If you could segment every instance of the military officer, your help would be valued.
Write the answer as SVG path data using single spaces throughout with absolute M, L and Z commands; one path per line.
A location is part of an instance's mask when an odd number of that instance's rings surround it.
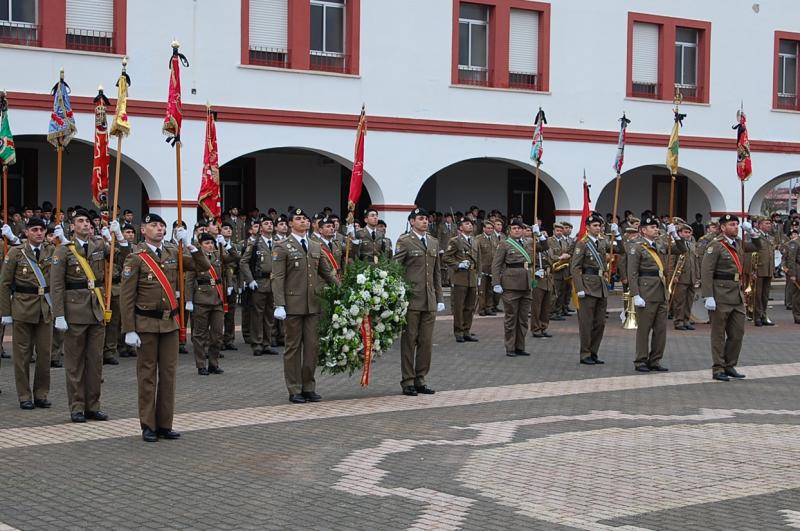
M 768 216 L 759 219 L 756 227 L 761 234 L 761 247 L 757 252 L 757 262 L 755 274 L 757 281 L 753 287 L 755 293 L 753 306 L 754 312 L 754 326 L 774 326 L 774 322 L 770 320 L 767 314 L 767 310 L 774 268 L 776 242 L 773 235 L 772 222 Z
M 761 234 L 746 221 L 742 222 L 741 227 L 743 231 L 750 232 L 751 242 L 744 242 L 738 237 L 739 225 L 739 218 L 732 214 L 726 214 L 719 219 L 720 233 L 708 246 L 704 254 L 701 269 L 701 286 L 706 308 L 709 312 L 711 327 L 712 372 L 714 380 L 727 381 L 731 378 L 741 378 L 745 376 L 736 370 L 744 333 L 745 311 L 742 284 L 744 253 L 758 251 L 761 247 Z
M 693 230 L 690 225 L 682 224 L 677 226 L 680 239 L 686 247 L 686 254 L 677 256 L 676 267 L 680 265 L 681 269 L 673 286 L 673 291 L 670 298 L 674 330 L 695 330 L 691 320 L 691 309 L 694 301 L 695 287 L 699 280 L 699 272 L 697 268 L 696 249 L 696 244 L 693 239 Z M 673 275 L 677 273 L 673 268 Z
M 341 272 L 343 267 L 342 263 L 343 253 L 343 248 L 342 241 L 336 238 L 335 219 L 327 216 L 319 220 L 319 230 L 318 241 L 321 245 L 321 249 L 328 259 L 338 277 Z
M 121 227 L 121 237 L 115 240 L 115 253 L 111 283 L 111 297 L 110 301 L 111 319 L 105 323 L 103 354 L 103 365 L 119 365 L 118 357 L 128 357 L 128 348 L 121 339 L 121 319 L 119 305 L 121 274 L 125 257 L 130 253 L 132 243 L 135 238 L 135 229 L 133 225 L 127 224 Z M 126 248 L 125 256 L 121 256 L 119 251 L 122 247 Z
M 553 312 L 552 319 L 559 321 L 564 320 L 571 290 L 571 284 L 569 280 L 569 263 L 572 244 L 564 235 L 564 224 L 558 222 L 553 224 L 553 235 L 549 238 L 548 243 L 550 258 L 553 264 L 558 264 L 557 271 L 552 271 L 553 297 L 552 308 Z
M 143 441 L 156 442 L 158 438 L 177 439 L 181 434 L 172 429 L 174 411 L 176 370 L 178 357 L 179 339 L 178 301 L 180 297 L 178 290 L 178 257 L 179 247 L 165 244 L 166 223 L 158 214 L 148 214 L 143 221 L 144 242 L 126 258 L 123 269 L 120 300 L 122 324 L 126 345 L 140 349 L 137 361 L 138 404 Z M 204 271 L 211 267 L 204 254 L 192 244 L 191 234 L 182 226 L 176 228 L 175 237 L 185 248 L 183 259 L 184 271 Z
M 787 305 L 790 305 L 795 325 L 800 323 L 800 238 L 797 237 L 797 231 L 790 231 L 790 239 L 785 245 L 785 251 L 783 255 L 783 266 L 786 271 L 786 282 L 789 289 L 787 289 Z
M 641 372 L 663 372 L 668 370 L 661 362 L 666 344 L 667 305 L 668 297 L 665 264 L 669 254 L 685 255 L 687 249 L 684 240 L 679 239 L 675 224 L 668 225 L 665 237 L 659 237 L 659 220 L 654 216 L 645 216 L 641 221 L 639 238 L 630 244 L 626 259 L 628 288 L 637 310 L 636 355 L 634 362 L 635 370 Z
M 381 256 L 391 260 L 392 254 L 392 248 L 391 241 L 385 236 L 385 232 L 379 229 L 378 224 L 379 219 L 377 210 L 369 208 L 365 212 L 364 217 L 365 227 L 355 232 L 355 238 L 352 243 L 356 246 L 356 251 L 355 255 L 362 260 L 377 263 Z
M 473 224 L 469 218 L 461 217 L 458 223 L 459 235 L 451 239 L 443 256 L 443 260 L 450 270 L 451 288 L 451 302 L 455 340 L 460 343 L 478 341 L 478 337 L 471 333 L 471 328 L 477 302 L 478 270 L 481 260 L 479 247 L 473 236 Z
M 242 288 L 241 298 L 242 316 L 241 327 L 243 339 L 246 344 L 251 344 L 252 339 L 250 333 L 250 327 L 252 319 L 253 303 L 252 293 L 244 276 L 240 261 L 239 272 L 239 284 Z M 253 244 L 259 236 L 261 231 L 261 224 L 259 219 L 249 226 L 247 237 L 241 244 L 241 255 L 243 256 L 248 246 Z
M 580 306 L 578 312 L 580 339 L 580 363 L 589 365 L 604 364 L 598 357 L 598 352 L 604 334 L 608 293 L 608 286 L 604 279 L 607 266 L 607 257 L 612 245 L 617 244 L 601 236 L 604 221 L 601 215 L 591 214 L 586 220 L 586 236 L 575 244 L 575 249 L 571 259 L 570 268 Z M 611 224 L 611 231 L 615 238 L 619 238 L 619 230 L 615 224 Z M 629 263 L 628 268 L 630 273 L 631 267 Z
M 13 324 L 12 339 L 14 370 L 17 393 L 21 409 L 30 410 L 35 407 L 48 408 L 52 405 L 48 398 L 50 383 L 50 361 L 49 357 L 52 322 L 51 298 L 49 280 L 54 246 L 45 242 L 46 225 L 40 218 L 33 218 L 27 223 L 25 244 L 12 246 L 5 258 L 0 278 L 0 313 L 3 325 L 8 326 Z M 30 365 L 35 346 L 37 354 L 32 391 L 30 380 Z M 16 244 L 20 241 L 13 234 L 10 243 Z M 6 225 L 2 232 L 8 239 Z
M 436 312 L 444 311 L 444 305 L 441 284 L 440 250 L 438 240 L 427 233 L 428 229 L 428 212 L 421 208 L 415 208 L 408 216 L 411 231 L 398 238 L 394 259 L 404 267 L 406 277 L 412 286 L 407 316 L 407 323 L 401 338 L 401 366 L 402 376 L 401 385 L 404 395 L 413 396 L 420 394 L 435 394 L 434 390 L 427 385 L 426 379 L 431 363 L 432 340 Z
M 51 368 L 62 368 L 64 333 L 63 331 L 53 328 L 53 331 L 51 339 L 50 360 L 50 364 Z M 54 230 L 56 225 L 49 223 L 46 230 L 46 242 L 53 245 L 56 245 L 55 241 Z
M 319 243 L 308 238 L 309 218 L 303 210 L 298 208 L 291 212 L 291 235 L 272 249 L 272 290 L 275 306 L 274 317 L 285 322 L 286 347 L 284 357 L 284 375 L 291 403 L 319 402 L 322 398 L 315 390 L 315 373 L 319 351 L 320 293 L 324 284 L 331 285 L 339 282 L 330 263 L 323 255 Z
M 226 286 L 225 293 L 226 300 L 228 307 L 228 311 L 224 313 L 224 330 L 221 350 L 238 350 L 234 343 L 235 339 L 235 320 L 238 294 L 240 285 L 239 278 L 239 273 L 241 253 L 241 245 L 234 240 L 234 230 L 231 221 L 222 221 L 220 228 L 220 233 L 223 238 L 219 244 L 225 251 L 226 256 L 224 277 Z
M 553 336 L 547 331 L 550 319 L 552 297 L 551 295 L 554 286 L 552 268 L 554 252 L 549 247 L 550 240 L 548 237 L 546 250 L 537 245 L 537 252 L 532 258 L 534 262 L 533 266 L 534 276 L 532 283 L 532 292 L 530 326 L 531 333 L 534 338 L 549 338 Z
M 437 237 L 442 253 L 447 247 L 450 240 L 458 235 L 458 230 L 454 220 L 454 216 L 452 212 L 447 212 L 444 216 L 444 221 L 439 223 Z M 441 275 L 443 286 L 451 286 L 449 271 L 443 260 L 440 260 L 440 267 L 442 268 Z
M 494 236 L 494 226 L 491 221 L 487 220 L 483 222 L 483 232 L 475 238 L 477 242 L 480 254 L 480 267 L 478 283 L 478 311 L 479 315 L 496 315 L 494 299 L 494 295 L 491 279 L 493 257 L 500 242 Z
M 250 291 L 251 303 L 251 310 L 248 314 L 250 321 L 249 335 L 251 348 L 254 356 L 270 355 L 278 355 L 277 351 L 273 349 L 273 317 L 275 307 L 273 289 L 271 280 L 273 271 L 273 252 L 276 246 L 273 235 L 273 222 L 271 218 L 263 218 L 260 224 L 260 234 L 247 248 L 241 257 L 240 264 L 243 280 Z

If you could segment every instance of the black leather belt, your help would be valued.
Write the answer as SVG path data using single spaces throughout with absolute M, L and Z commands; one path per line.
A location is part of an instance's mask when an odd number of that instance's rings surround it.
M 119 276 L 115 276 L 113 277 L 112 278 L 112 284 L 119 284 L 121 281 L 121 277 Z
M 522 263 L 513 263 L 511 264 L 506 264 L 506 267 L 509 268 L 524 268 L 526 264 Z
M 65 290 L 72 290 L 89 289 L 88 281 L 80 281 L 78 282 L 65 282 Z
M 584 267 L 581 272 L 585 275 L 598 275 L 600 274 L 600 270 L 596 268 Z
M 17 293 L 28 294 L 41 295 L 49 292 L 49 286 L 45 287 L 45 288 L 25 286 L 15 286 L 14 291 Z
M 658 277 L 660 276 L 659 271 L 655 271 L 650 270 L 646 271 L 639 271 L 638 274 L 641 277 Z
M 724 273 L 714 273 L 713 278 L 716 280 L 738 280 L 738 274 Z
M 217 283 L 215 280 L 212 284 L 212 279 L 204 278 L 199 278 L 195 280 L 198 285 L 216 285 Z
M 135 308 L 135 314 L 156 319 L 164 320 L 168 320 L 174 317 L 177 313 L 178 309 L 172 310 L 146 310 L 138 308 Z
M 258 280 L 259 279 L 263 279 L 268 277 L 269 275 L 259 270 L 259 271 L 254 272 L 254 279 Z

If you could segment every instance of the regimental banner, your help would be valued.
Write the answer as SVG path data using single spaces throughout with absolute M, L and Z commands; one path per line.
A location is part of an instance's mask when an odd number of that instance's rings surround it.
M 5 92 L 0 92 L 0 159 L 3 165 L 13 165 L 16 161 L 16 156 L 14 140 L 11 130 L 8 115 L 8 104 Z
M 215 113 L 209 108 L 207 112 L 203 165 L 201 180 L 201 186 L 198 198 L 198 203 L 208 218 L 211 219 L 219 220 L 221 215 L 221 205 L 220 182 L 217 141 L 215 122 Z
M 362 105 L 362 108 L 357 128 L 353 169 L 351 175 L 348 197 L 348 209 L 354 209 L 360 200 L 363 184 L 364 149 L 364 145 L 367 128 L 365 109 Z
M 617 174 L 621 174 L 624 161 L 624 153 L 626 138 L 626 133 L 627 125 L 631 123 L 624 113 L 620 120 L 620 129 L 618 137 L 618 141 L 617 150 L 614 163 L 613 168 Z
M 70 89 L 68 85 L 64 80 L 62 70 L 61 77 L 51 92 L 54 98 L 53 109 L 49 123 L 47 140 L 55 147 L 61 146 L 66 147 L 77 132 L 75 121 L 69 97 Z
M 750 145 L 746 122 L 746 114 L 741 110 L 737 112 L 737 124 L 732 127 L 737 131 L 737 161 L 736 168 L 739 179 L 744 182 L 748 180 L 752 173 L 752 167 Z
M 676 106 L 674 113 L 674 122 L 669 141 L 666 160 L 666 163 L 670 171 L 673 176 L 678 174 L 679 164 L 679 135 L 683 118 L 687 115 L 683 114 L 680 114 Z
M 168 91 L 166 114 L 162 128 L 163 133 L 168 137 L 167 140 L 174 146 L 176 142 L 180 142 L 180 136 L 182 121 L 182 109 L 181 92 L 180 69 L 181 64 L 187 68 L 189 65 L 188 61 L 184 55 L 178 52 L 179 43 L 173 41 L 173 53 L 170 59 L 170 77 Z
M 539 107 L 535 120 L 530 157 L 537 165 L 541 165 L 543 153 L 543 125 L 547 123 L 544 111 Z
M 108 130 L 106 110 L 106 106 L 110 103 L 101 90 L 94 100 L 96 105 L 95 112 L 95 128 L 94 149 L 91 184 L 92 202 L 98 209 L 103 210 L 108 209 L 109 164 L 110 158 L 108 150 L 109 135 Z
M 130 132 L 131 127 L 127 113 L 127 106 L 128 88 L 131 83 L 130 79 L 123 66 L 123 71 L 120 76 L 117 82 L 118 94 L 116 104 L 116 114 L 111 126 L 110 134 L 114 136 L 127 136 Z M 127 62 L 123 60 L 123 65 Z

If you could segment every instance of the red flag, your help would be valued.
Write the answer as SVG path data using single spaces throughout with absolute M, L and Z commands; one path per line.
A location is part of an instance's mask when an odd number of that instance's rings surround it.
M 732 127 L 737 131 L 737 175 L 741 181 L 747 181 L 752 173 L 752 166 L 749 139 L 746 124 L 746 114 L 741 110 L 737 112 L 737 124 Z
M 583 190 L 583 202 L 582 217 L 580 221 L 580 230 L 577 239 L 580 240 L 585 235 L 586 231 L 586 220 L 589 216 L 591 212 L 590 205 L 591 202 L 589 192 L 590 185 L 588 183 L 584 173 Z
M 101 88 L 98 94 L 93 101 L 96 105 L 95 112 L 95 132 L 93 161 L 91 185 L 92 190 L 92 201 L 99 209 L 104 210 L 108 208 L 109 163 L 110 159 L 108 149 L 108 130 L 106 112 L 106 106 L 110 103 Z
M 188 61 L 184 55 L 178 52 L 178 44 L 176 40 L 172 45 L 173 49 L 173 54 L 170 60 L 170 79 L 169 84 L 166 114 L 162 128 L 163 133 L 168 137 L 166 142 L 171 142 L 174 147 L 175 143 L 180 141 L 180 134 L 182 119 L 181 87 L 180 78 L 180 67 L 181 63 L 187 68 L 189 65 Z
M 215 114 L 209 107 L 207 114 L 204 153 L 203 166 L 200 191 L 198 197 L 198 204 L 200 205 L 207 217 L 219 220 L 221 213 L 219 167 L 218 159 L 217 138 L 215 124 Z
M 362 110 L 360 116 L 357 129 L 354 162 L 350 183 L 348 198 L 348 210 L 353 210 L 357 204 L 361 196 L 363 181 L 364 149 L 364 143 L 367 127 L 365 109 L 362 105 Z

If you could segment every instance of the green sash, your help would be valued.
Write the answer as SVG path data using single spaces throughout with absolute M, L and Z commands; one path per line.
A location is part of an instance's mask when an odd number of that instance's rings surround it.
M 525 269 L 529 271 L 533 263 L 531 257 L 528 253 L 517 241 L 512 238 L 508 238 L 506 241 L 511 244 L 514 248 L 522 254 L 526 260 Z M 531 275 L 531 287 L 536 289 L 538 283 L 534 275 Z

